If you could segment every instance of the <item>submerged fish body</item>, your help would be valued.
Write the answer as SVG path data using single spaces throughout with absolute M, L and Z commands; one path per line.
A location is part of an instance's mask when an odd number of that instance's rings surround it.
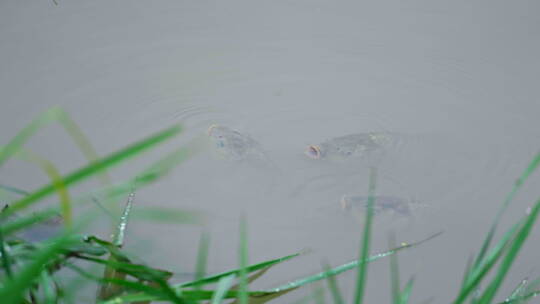
M 267 159 L 261 145 L 255 140 L 248 135 L 239 132 L 229 127 L 218 125 L 211 125 L 208 130 L 208 135 L 215 145 L 217 152 L 225 158 L 236 161 L 247 160 L 252 159 L 265 160 Z
M 417 203 L 410 199 L 406 199 L 396 196 L 386 196 L 382 195 L 380 196 L 375 196 L 373 206 L 374 214 L 378 215 L 386 213 L 390 213 L 401 216 L 412 216 L 413 207 Z M 363 213 L 367 210 L 368 204 L 368 196 L 354 195 L 344 195 L 341 199 L 341 205 L 344 210 L 357 210 Z
M 394 136 L 386 133 L 381 133 L 372 132 L 368 133 L 364 133 L 352 134 L 333 138 L 316 145 L 309 145 L 304 154 L 313 159 L 317 159 L 340 160 L 352 158 L 367 158 L 381 154 L 387 147 L 391 146 L 395 143 L 396 139 Z

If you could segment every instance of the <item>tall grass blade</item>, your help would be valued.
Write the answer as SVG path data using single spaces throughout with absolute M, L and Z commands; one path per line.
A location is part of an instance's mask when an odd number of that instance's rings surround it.
M 227 292 L 230 288 L 235 277 L 234 275 L 231 275 L 224 277 L 219 280 L 216 290 L 212 298 L 212 300 L 211 304 L 221 304 L 224 299 L 224 297 Z
M 360 263 L 358 260 L 354 260 L 354 261 L 335 267 L 327 271 L 322 272 L 296 280 L 290 282 L 271 289 L 265 290 L 265 292 L 272 293 L 299 287 L 321 280 L 325 279 L 329 276 L 334 276 L 349 270 L 359 267 Z M 427 238 L 417 242 L 401 245 L 401 246 L 369 257 L 361 263 L 367 263 L 375 261 L 395 254 L 400 251 L 410 248 L 415 247 L 432 239 L 440 235 L 443 232 L 439 232 Z
M 19 304 L 23 300 L 24 294 L 28 291 L 44 270 L 42 265 L 45 265 L 50 261 L 56 258 L 56 256 L 60 254 L 62 250 L 71 240 L 68 236 L 63 236 L 58 238 L 48 246 L 46 246 L 36 251 L 32 261 L 23 266 L 11 280 L 6 281 L 0 290 L 0 298 L 3 304 Z
M 39 287 L 42 289 L 44 302 L 46 304 L 53 304 L 58 303 L 58 300 L 55 294 L 53 287 L 55 285 L 53 280 L 47 271 L 42 271 L 40 278 Z
M 180 133 L 182 129 L 179 125 L 174 126 L 159 132 L 147 138 L 130 145 L 129 146 L 98 160 L 71 173 L 63 178 L 64 185 L 67 187 L 77 183 L 101 172 L 106 169 L 116 165 L 149 149 Z M 51 183 L 40 188 L 29 195 L 14 203 L 9 210 L 7 215 L 24 208 L 39 200 L 44 198 L 51 194 L 55 188 L 53 184 Z
M 14 233 L 21 230 L 30 228 L 32 226 L 39 223 L 50 219 L 58 215 L 59 213 L 57 208 L 50 208 L 40 211 L 36 212 L 29 216 L 16 218 L 15 219 L 11 219 L 4 224 L 0 228 L 4 236 L 9 236 Z
M 540 153 L 538 153 L 529 164 L 525 170 L 522 174 L 516 181 L 510 192 L 509 192 L 504 201 L 503 204 L 497 213 L 495 218 L 490 228 L 487 236 L 475 261 L 473 269 L 478 267 L 482 261 L 489 247 L 495 233 L 498 224 L 502 216 L 513 199 L 517 192 L 532 173 L 537 169 L 540 164 Z
M 125 233 L 127 226 L 130 212 L 131 212 L 135 195 L 132 191 L 128 196 L 128 198 L 124 210 L 121 216 L 115 232 L 113 235 L 113 245 L 118 248 L 122 247 L 124 243 Z M 112 284 L 108 283 L 100 286 L 98 294 L 98 299 L 106 299 L 121 293 L 122 289 L 120 285 Z M 122 280 L 126 278 L 126 274 L 112 267 L 107 266 L 104 271 L 104 279 L 110 279 L 112 278 Z M 115 262 L 117 259 L 112 253 L 109 258 L 110 262 Z
M 231 275 L 239 276 L 240 272 L 240 268 L 205 277 L 201 279 L 183 283 L 175 286 L 177 289 L 191 287 L 197 285 L 203 285 L 210 284 L 214 283 L 218 281 L 223 277 Z M 250 273 L 256 271 L 266 268 L 271 267 L 301 255 L 301 253 L 296 253 L 294 254 L 279 258 L 251 265 L 245 268 L 246 272 Z
M 60 201 L 60 207 L 64 223 L 68 227 L 70 227 L 72 222 L 72 209 L 70 196 L 59 171 L 49 160 L 45 159 L 29 150 L 22 148 L 20 148 L 14 155 L 20 159 L 35 164 L 42 169 L 49 178 L 54 188 L 58 194 Z M 0 149 L 4 149 L 2 146 Z
M 129 218 L 129 216 L 133 207 L 134 197 L 135 199 L 135 193 L 131 192 L 128 196 L 124 210 L 121 216 L 115 233 L 113 239 L 113 244 L 118 247 L 120 248 L 122 247 L 124 243 L 125 235 Z
M 246 220 L 243 216 L 240 221 L 240 235 L 239 258 L 240 269 L 239 276 L 239 293 L 238 300 L 240 304 L 248 304 L 248 284 L 247 280 L 248 280 L 247 276 L 248 256 L 247 233 Z
M 338 285 L 335 276 L 328 276 L 327 279 L 328 285 L 331 292 L 334 304 L 344 304 L 344 301 Z M 330 266 L 326 261 L 323 265 L 323 269 L 325 272 L 330 271 L 331 267 Z
M 407 304 L 409 301 L 410 295 L 411 295 L 414 282 L 414 278 L 410 278 L 412 279 L 409 279 L 405 286 L 403 290 L 400 294 L 400 301 L 399 303 L 403 304 Z
M 521 296 L 524 292 L 528 283 L 529 282 L 527 278 L 525 278 L 520 282 L 505 301 L 511 301 L 515 300 Z
M 398 263 L 397 259 L 397 255 L 393 255 L 389 257 L 390 261 L 390 265 L 391 285 L 391 291 L 393 302 L 395 304 L 401 304 L 400 286 L 399 271 Z M 396 243 L 395 241 L 395 237 L 392 233 L 389 238 L 389 248 L 394 248 Z
M 474 269 L 472 269 L 470 274 L 466 277 L 465 284 L 463 284 L 463 287 L 453 303 L 456 304 L 463 303 L 467 298 L 473 291 L 478 289 L 481 281 L 493 267 L 501 257 L 508 246 L 510 240 L 514 237 L 517 230 L 523 223 L 521 220 L 520 222 L 511 227 L 497 244 L 497 245 L 490 250 L 488 255 L 484 258 L 481 264 Z
M 364 232 L 360 249 L 359 251 L 360 253 L 358 260 L 359 265 L 358 270 L 356 287 L 354 301 L 353 303 L 357 304 L 361 304 L 363 299 L 364 292 L 365 286 L 365 282 L 367 275 L 368 263 L 364 263 L 369 257 L 369 249 L 371 230 L 372 221 L 373 215 L 373 209 L 376 180 L 376 174 L 377 172 L 375 168 L 370 168 L 369 190 L 367 206 L 367 210 L 364 228 Z
M 8 278 L 11 278 L 13 274 L 11 262 L 11 259 L 8 253 L 8 250 L 6 250 L 6 246 L 7 244 L 5 243 L 4 236 L 1 225 L 0 226 L 0 252 L 2 263 L 2 267 L 4 270 Z
M 205 276 L 208 257 L 209 243 L 209 235 L 207 232 L 203 232 L 200 237 L 196 263 L 195 272 L 195 280 L 200 280 Z M 201 285 L 195 285 L 195 290 L 201 290 Z M 230 284 L 226 287 L 230 289 Z
M 540 208 L 540 200 L 538 200 L 527 217 L 525 222 L 510 245 L 507 253 L 503 260 L 502 260 L 497 273 L 488 287 L 484 292 L 480 300 L 481 304 L 491 303 L 495 295 L 498 290 L 521 248 L 528 236 L 537 218 Z
M 4 151 L 0 151 L 0 167 L 11 157 L 40 129 L 47 125 L 58 121 L 71 137 L 76 144 L 90 162 L 96 161 L 99 157 L 87 138 L 77 125 L 62 108 L 56 106 L 49 109 L 41 114 L 25 127 L 9 142 Z M 105 171 L 99 176 L 105 184 L 110 183 Z

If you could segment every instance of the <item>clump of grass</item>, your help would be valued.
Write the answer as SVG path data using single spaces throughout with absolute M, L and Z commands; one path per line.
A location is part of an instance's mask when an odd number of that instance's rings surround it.
M 366 218 L 357 259 L 334 267 L 324 263 L 322 272 L 293 280 L 273 288 L 258 290 L 251 288 L 251 284 L 274 267 L 302 255 L 301 252 L 253 264 L 248 263 L 247 219 L 240 220 L 239 267 L 222 273 L 205 274 L 209 250 L 209 235 L 203 234 L 200 241 L 194 279 L 180 284 L 171 283 L 174 273 L 132 261 L 122 249 L 129 217 L 179 223 L 199 223 L 202 218 L 200 214 L 163 208 L 141 208 L 132 212 L 135 190 L 154 182 L 198 151 L 200 143 L 196 140 L 167 154 L 130 179 L 114 185 L 108 176 L 107 171 L 182 133 L 181 126 L 175 125 L 103 157 L 99 156 L 81 131 L 65 112 L 58 108 L 53 108 L 37 118 L 14 137 L 6 146 L 0 147 L 0 167 L 13 157 L 34 163 L 47 173 L 51 182 L 33 191 L 26 191 L 15 185 L 0 185 L 0 192 L 14 198 L 0 213 L 0 296 L 2 303 L 73 303 L 72 294 L 78 291 L 83 284 L 92 283 L 99 285 L 96 301 L 100 303 L 149 303 L 153 302 L 188 303 L 202 302 L 216 304 L 231 300 L 235 303 L 266 303 L 304 286 L 323 281 L 327 281 L 332 300 L 337 304 L 345 303 L 343 294 L 335 277 L 346 271 L 357 269 L 357 283 L 353 297 L 356 304 L 364 300 L 368 263 L 390 256 L 391 281 L 389 285 L 394 304 L 408 304 L 413 288 L 414 278 L 409 279 L 402 289 L 400 285 L 397 253 L 417 246 L 441 234 L 436 233 L 422 240 L 397 246 L 392 240 L 387 251 L 370 255 L 370 243 L 376 180 L 376 169 L 371 169 Z M 495 232 L 502 216 L 517 192 L 540 164 L 540 152 L 525 170 L 506 198 L 476 256 L 466 266 L 461 286 L 453 303 L 469 302 L 479 304 L 493 303 L 496 295 L 535 223 L 540 211 L 540 199 L 527 215 L 507 230 L 503 237 L 492 246 Z M 89 163 L 65 175 L 61 175 L 54 165 L 34 152 L 23 148 L 24 144 L 43 127 L 56 121 L 63 126 L 87 158 Z M 25 231 L 58 215 L 63 215 L 65 228 L 57 235 L 41 241 L 31 241 L 17 236 L 17 232 Z M 110 241 L 91 235 L 81 235 L 80 231 L 104 211 L 115 223 L 116 228 Z M 503 303 L 525 303 L 539 294 L 540 278 L 532 281 L 522 280 Z M 87 195 L 73 198 L 69 191 L 78 183 L 96 177 L 102 181 L 102 187 Z M 97 202 L 96 197 L 101 197 L 105 203 L 81 216 L 72 214 L 73 205 L 89 201 Z M 325 303 L 324 288 L 316 283 L 312 294 L 302 299 L 297 303 Z M 27 211 L 55 193 L 58 197 L 58 205 L 31 213 Z M 122 213 L 117 212 L 119 199 L 128 197 Z M 65 271 L 70 271 L 76 276 L 66 281 Z M 490 272 L 494 272 L 485 288 L 481 288 Z M 102 275 L 96 274 L 95 267 L 105 268 Z

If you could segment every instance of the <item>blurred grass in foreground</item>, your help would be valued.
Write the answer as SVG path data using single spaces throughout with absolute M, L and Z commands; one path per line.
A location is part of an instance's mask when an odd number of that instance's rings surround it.
M 301 252 L 279 258 L 252 264 L 248 263 L 247 219 L 241 218 L 240 225 L 239 267 L 219 274 L 205 274 L 209 247 L 209 236 L 204 233 L 200 240 L 194 280 L 178 284 L 171 283 L 174 273 L 131 261 L 122 248 L 130 218 L 189 224 L 199 223 L 203 220 L 199 213 L 165 208 L 139 208 L 132 212 L 136 190 L 154 182 L 196 153 L 202 145 L 200 140 L 196 139 L 164 156 L 130 179 L 114 184 L 108 176 L 107 171 L 180 134 L 183 130 L 179 124 L 170 127 L 108 155 L 100 157 L 79 128 L 61 108 L 52 108 L 34 120 L 14 137 L 7 145 L 0 147 L 0 167 L 13 157 L 38 165 L 49 177 L 51 182 L 33 191 L 26 191 L 24 185 L 0 185 L 0 193 L 7 203 L 0 213 L 0 298 L 3 303 L 76 303 L 77 293 L 90 282 L 100 287 L 95 301 L 101 303 L 149 303 L 153 302 L 188 303 L 266 303 L 304 286 L 326 280 L 333 303 L 342 304 L 346 298 L 342 293 L 335 278 L 340 273 L 354 269 L 358 271 L 353 303 L 362 303 L 368 276 L 367 267 L 369 263 L 390 256 L 391 281 L 389 286 L 394 304 L 407 304 L 413 289 L 414 278 L 409 279 L 402 290 L 400 285 L 397 255 L 399 251 L 417 246 L 441 234 L 436 233 L 422 240 L 396 247 L 392 238 L 388 250 L 377 254 L 370 254 L 370 242 L 377 169 L 372 169 L 370 176 L 368 207 L 358 259 L 333 267 L 325 262 L 322 272 L 294 280 L 270 289 L 254 290 L 249 285 L 267 272 L 270 268 L 300 256 Z M 532 161 L 507 196 L 476 256 L 466 266 L 461 286 L 453 303 L 493 303 L 497 293 L 537 219 L 540 208 L 540 200 L 536 202 L 527 215 L 507 230 L 501 239 L 492 246 L 494 235 L 500 220 L 516 193 L 540 164 L 540 153 Z M 65 175 L 60 175 L 54 164 L 22 146 L 42 128 L 50 123 L 60 123 L 69 134 L 88 160 L 87 164 Z M 45 223 L 58 215 L 62 216 L 64 227 L 58 234 L 42 240 L 29 241 L 18 234 Z M 116 222 L 111 241 L 79 233 L 105 211 Z M 523 279 L 503 303 L 525 303 L 539 294 L 540 279 L 531 280 Z M 97 177 L 102 183 L 102 187 L 85 196 L 72 197 L 69 190 L 80 182 Z M 103 204 L 82 215 L 72 214 L 73 205 L 95 200 L 98 195 Z M 297 303 L 325 303 L 326 296 L 321 284 L 315 284 L 312 294 Z M 31 212 L 30 209 L 55 193 L 58 197 L 58 205 Z M 122 213 L 118 212 L 120 198 L 128 199 Z M 105 270 L 101 276 L 96 274 L 96 266 Z M 487 275 L 492 272 L 491 279 L 486 285 Z

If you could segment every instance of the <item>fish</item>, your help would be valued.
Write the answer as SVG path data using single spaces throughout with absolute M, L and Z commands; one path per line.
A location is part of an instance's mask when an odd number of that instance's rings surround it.
M 384 152 L 385 148 L 392 146 L 396 143 L 396 138 L 388 133 L 368 132 L 370 133 L 361 133 L 342 136 L 329 139 L 319 144 L 308 145 L 304 153 L 309 158 L 317 160 L 339 160 L 364 158 L 368 159 L 374 156 L 379 156 Z
M 207 133 L 209 137 L 214 144 L 217 151 L 223 158 L 235 161 L 252 160 L 261 160 L 268 161 L 268 158 L 261 144 L 250 136 L 239 132 L 229 127 L 215 124 L 209 127 Z
M 396 196 L 378 195 L 380 196 L 374 196 L 374 201 L 373 205 L 374 215 L 379 215 L 389 213 L 396 215 L 408 217 L 412 216 L 414 207 L 419 204 L 419 203 L 412 199 L 408 199 Z M 342 209 L 347 211 L 356 210 L 360 211 L 362 213 L 367 211 L 368 203 L 368 196 L 358 195 L 343 195 L 340 201 Z

